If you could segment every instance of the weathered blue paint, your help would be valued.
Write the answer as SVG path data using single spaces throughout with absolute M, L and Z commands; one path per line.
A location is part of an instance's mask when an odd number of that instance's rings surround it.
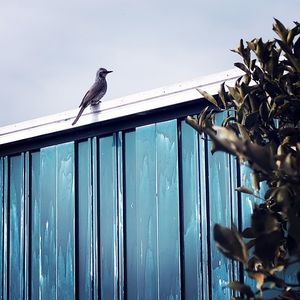
M 216 222 L 229 226 L 233 223 L 244 228 L 250 223 L 248 217 L 256 200 L 241 197 L 233 190 L 239 185 L 251 186 L 244 174 L 246 169 L 242 166 L 240 179 L 235 160 L 223 153 L 210 154 L 211 143 L 197 133 L 183 121 L 171 120 L 138 127 L 131 131 L 115 132 L 105 136 L 96 136 L 86 140 L 61 144 L 21 153 L 15 156 L 0 158 L 0 233 L 0 253 L 3 258 L 0 264 L 0 273 L 2 298 L 61 299 L 214 299 L 229 299 L 231 292 L 225 287 L 228 282 L 239 277 L 238 264 L 233 264 L 219 253 L 213 240 L 212 229 Z M 243 205 L 238 205 L 238 198 L 242 198 Z
M 77 282 L 78 284 L 77 291 L 79 299 L 92 299 L 93 291 L 92 287 L 93 281 L 93 266 L 92 243 L 92 182 L 91 175 L 92 177 L 91 162 L 91 140 L 78 143 L 77 158 L 78 156 L 77 173 L 77 180 L 76 184 L 77 188 L 77 212 L 76 216 L 77 230 L 77 273 Z
M 215 223 L 219 223 L 225 226 L 230 226 L 232 217 L 231 204 L 230 162 L 229 159 L 229 155 L 221 152 L 217 152 L 212 155 L 210 151 L 211 147 L 211 141 L 208 144 L 209 149 L 208 158 L 208 174 L 209 198 L 209 219 L 210 241 L 213 241 L 213 234 L 212 230 Z M 230 299 L 230 290 L 226 288 L 226 285 L 233 279 L 231 262 L 218 251 L 215 243 L 211 242 L 210 248 L 211 262 L 211 291 L 213 299 Z M 222 119 L 223 115 L 218 115 L 215 119 Z
M 9 163 L 7 155 L 4 159 L 3 181 L 4 185 L 3 200 L 3 218 L 4 222 L 3 227 L 3 277 L 3 287 L 2 291 L 3 299 L 6 300 L 8 297 L 8 259 L 9 255 L 8 242 L 8 219 L 9 215 L 8 204 L 9 196 L 8 198 L 9 184 L 8 173 L 9 167 Z
M 159 276 L 159 297 L 162 299 L 179 299 L 181 287 L 180 276 L 180 258 L 179 254 L 180 244 L 179 215 L 179 193 L 178 170 L 178 151 L 177 124 L 176 120 L 166 122 L 158 123 L 156 127 L 156 146 L 157 150 L 156 159 L 157 171 L 156 169 L 157 193 L 157 208 L 158 234 L 157 236 Z
M 159 288 L 158 283 L 158 264 L 157 257 L 158 253 L 157 236 L 157 206 L 156 165 L 156 126 L 153 124 L 136 129 L 136 207 L 137 229 L 137 256 L 129 259 L 137 259 L 137 265 L 136 273 L 137 281 L 137 299 L 154 299 L 158 297 Z
M 40 176 L 40 207 L 41 211 L 40 226 L 40 254 L 41 276 L 40 282 L 41 288 L 40 294 L 43 299 L 74 299 L 74 293 L 74 225 L 75 202 L 74 195 L 74 143 L 68 143 L 41 149 Z
M 137 215 L 136 179 L 136 135 L 135 131 L 124 133 L 124 153 L 125 163 L 124 161 L 125 175 L 124 181 L 125 187 L 125 213 L 124 217 L 125 227 L 124 233 L 125 239 L 125 286 L 126 286 L 125 293 L 126 299 L 137 299 L 138 283 L 137 268 L 138 258 L 137 245 L 138 247 L 137 230 L 138 229 L 137 222 L 138 222 Z
M 40 250 L 40 196 L 40 152 L 32 152 L 31 155 L 31 167 L 30 171 L 31 175 L 30 185 L 31 211 L 30 209 L 31 226 L 31 230 L 30 234 L 31 240 L 31 251 L 30 255 L 31 263 L 31 268 L 30 272 L 31 276 L 30 280 L 31 284 L 31 299 L 39 299 L 39 290 L 40 276 L 39 278 L 40 270 L 40 259 L 41 255 Z
M 57 186 L 56 175 L 56 146 L 41 149 L 40 174 L 40 249 L 40 254 L 41 276 L 40 281 L 41 289 L 40 291 L 42 299 L 47 299 L 52 300 L 56 299 L 56 284 L 57 280 L 56 261 L 57 254 L 56 247 L 56 190 Z
M 74 250 L 75 239 L 74 235 L 75 225 L 75 208 L 74 175 L 74 143 L 69 143 L 56 146 L 56 179 L 57 183 L 56 192 L 56 215 L 57 221 L 56 226 L 56 249 L 57 253 L 56 262 L 57 276 L 56 299 L 74 299 L 75 292 L 74 279 L 74 263 L 75 259 L 74 255 L 75 248 Z
M 10 158 L 9 171 L 10 184 L 9 185 L 9 216 L 10 214 L 9 221 L 9 299 L 22 299 L 24 296 L 24 171 L 24 153 Z
M 4 256 L 3 253 L 3 243 L 4 215 L 4 205 L 3 207 L 4 199 L 4 162 L 2 156 L 0 159 L 0 283 L 2 283 L 3 277 L 3 260 Z M 4 285 L 0 284 L 0 299 L 3 299 L 3 286 Z
M 30 195 L 30 160 L 29 154 L 27 151 L 25 154 L 25 160 L 24 187 L 25 193 L 24 202 L 24 299 L 29 299 L 30 284 L 30 280 L 29 275 L 30 274 L 29 267 L 29 263 L 31 255 L 29 252 L 30 246 L 29 248 L 30 242 L 29 243 L 30 231 L 30 205 L 29 207 Z
M 124 254 L 124 250 L 125 252 L 124 245 L 124 191 L 123 186 L 124 188 L 123 175 L 124 166 L 123 155 L 123 133 L 119 132 L 117 137 L 117 169 L 118 167 L 117 174 L 117 188 L 118 192 L 117 196 L 118 200 L 118 239 L 119 237 L 118 244 L 118 278 L 119 292 L 118 299 L 123 300 L 125 291 L 124 288 L 124 261 L 125 263 Z
M 181 160 L 182 200 L 182 219 L 183 251 L 182 255 L 184 270 L 183 269 L 184 279 L 184 298 L 189 299 L 202 299 L 202 264 L 201 233 L 201 219 L 200 208 L 201 210 L 200 197 L 199 158 L 199 144 L 198 133 L 183 121 L 181 124 Z
M 111 136 L 105 137 L 99 139 L 99 194 L 100 236 L 99 258 L 100 266 L 100 287 L 101 299 L 118 299 L 118 232 L 117 197 L 117 165 L 116 136 L 115 134 Z

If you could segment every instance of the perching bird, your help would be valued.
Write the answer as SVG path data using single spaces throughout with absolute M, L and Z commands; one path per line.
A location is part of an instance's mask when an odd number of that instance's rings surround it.
M 105 94 L 107 90 L 107 86 L 106 77 L 107 74 L 112 72 L 113 71 L 109 71 L 104 68 L 100 68 L 97 72 L 95 82 L 87 92 L 83 98 L 81 103 L 79 107 L 80 107 L 80 110 L 77 116 L 71 125 L 75 125 L 78 120 L 86 107 L 89 105 L 95 105 L 99 104 L 101 99 Z

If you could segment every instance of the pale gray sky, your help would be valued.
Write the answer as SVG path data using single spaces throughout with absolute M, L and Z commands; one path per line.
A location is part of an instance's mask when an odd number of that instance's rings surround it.
M 34 0 L 20 1 L 12 0 L 8 1 L 0 0 L 0 79 L 1 95 L 0 126 L 77 108 L 84 94 L 93 82 L 97 69 L 102 66 L 115 71 L 108 75 L 108 91 L 103 100 L 108 101 L 115 98 L 190 79 L 200 76 L 232 68 L 234 62 L 238 61 L 238 56 L 228 51 L 238 45 L 240 38 L 249 39 L 261 36 L 266 39 L 272 39 L 275 35 L 272 31 L 273 16 L 277 18 L 290 27 L 294 26 L 292 21 L 299 21 L 300 0 L 254 0 L 250 1 L 234 0 L 211 0 L 207 1 L 197 0 L 148 0 L 89 0 L 85 1 L 73 0 L 51 0 L 46 1 Z

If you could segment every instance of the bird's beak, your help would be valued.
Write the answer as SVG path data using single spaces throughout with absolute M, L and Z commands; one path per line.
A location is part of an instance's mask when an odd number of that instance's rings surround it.
M 107 74 L 112 72 L 114 71 L 107 71 Z

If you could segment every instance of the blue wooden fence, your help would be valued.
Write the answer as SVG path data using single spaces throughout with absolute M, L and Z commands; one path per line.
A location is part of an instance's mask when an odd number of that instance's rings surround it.
M 242 212 L 234 188 L 245 178 L 243 169 L 238 171 L 234 158 L 222 153 L 211 155 L 209 143 L 181 120 L 174 119 L 138 127 L 130 131 L 119 131 L 108 135 L 55 145 L 0 158 L 0 283 L 0 299 L 103 299 L 229 299 L 231 291 L 225 287 L 228 282 L 240 276 L 238 266 L 222 256 L 217 250 L 212 237 L 212 227 L 216 222 L 229 226 L 233 223 L 241 225 L 247 223 L 246 216 L 252 208 L 253 199 L 248 198 Z

